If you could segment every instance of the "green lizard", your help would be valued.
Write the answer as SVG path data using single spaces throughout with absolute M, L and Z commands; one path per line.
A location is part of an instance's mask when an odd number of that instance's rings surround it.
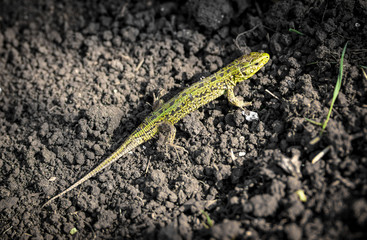
M 153 111 L 135 130 L 125 141 L 121 146 L 106 159 L 82 178 L 66 189 L 46 202 L 42 207 L 47 205 L 54 200 L 64 195 L 78 186 L 138 146 L 152 138 L 163 128 L 168 129 L 169 133 L 167 137 L 167 141 L 168 145 L 178 148 L 182 148 L 173 143 L 176 132 L 174 125 L 176 123 L 186 115 L 191 112 L 208 103 L 222 95 L 226 95 L 230 103 L 238 107 L 242 108 L 248 104 L 236 98 L 234 94 L 233 90 L 237 83 L 241 82 L 251 77 L 267 63 L 270 57 L 268 53 L 261 53 L 253 52 L 248 55 L 244 55 L 213 74 L 197 82 L 191 86 L 185 89 L 165 103 L 161 103 L 153 107 Z

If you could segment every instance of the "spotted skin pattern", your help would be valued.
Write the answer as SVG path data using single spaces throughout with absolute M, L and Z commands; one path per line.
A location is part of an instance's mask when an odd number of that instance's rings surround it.
M 222 95 L 226 95 L 230 103 L 241 108 L 248 104 L 239 100 L 234 96 L 233 89 L 237 83 L 241 82 L 251 77 L 265 65 L 269 60 L 269 54 L 253 52 L 237 59 L 225 67 L 213 74 L 197 82 L 191 86 L 185 89 L 171 99 L 157 107 L 135 130 L 125 141 L 119 148 L 95 168 L 82 178 L 65 190 L 47 201 L 42 207 L 47 205 L 56 199 L 64 195 L 101 171 L 138 146 L 154 137 L 160 131 L 160 127 L 164 125 L 169 127 L 170 133 L 168 137 L 167 143 L 174 147 L 180 147 L 173 144 L 176 131 L 173 125 L 189 113 L 208 103 Z

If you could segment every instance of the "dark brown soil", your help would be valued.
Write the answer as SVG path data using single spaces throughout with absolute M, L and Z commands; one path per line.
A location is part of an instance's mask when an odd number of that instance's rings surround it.
M 367 77 L 363 75 L 362 68 L 367 66 L 367 2 L 363 0 L 287 1 L 206 0 L 198 1 L 79 1 L 22 1 L 2 0 L 0 11 L 0 239 L 270 239 L 367 239 Z M 216 71 L 242 54 L 252 51 L 269 52 L 271 59 L 264 69 L 236 88 L 236 95 L 254 103 L 247 109 L 259 114 L 259 120 L 247 121 L 241 110 L 231 106 L 224 96 L 190 114 L 177 124 L 176 144 L 184 147 L 188 152 L 167 151 L 160 138 L 146 143 L 79 187 L 40 210 L 41 205 L 84 175 L 116 149 L 150 112 L 153 95 L 164 88 L 170 97 L 204 75 Z M 342 49 L 347 42 L 342 86 L 327 128 L 320 141 L 311 146 L 310 141 L 318 135 L 321 129 L 304 119 L 325 120 L 336 83 Z M 311 160 L 329 145 L 330 150 L 314 165 Z M 238 34 L 245 32 L 238 39 L 239 50 L 234 41 Z M 303 35 L 291 32 L 290 28 L 300 31 Z M 308 198 L 301 201 L 301 192 Z M 214 223 L 207 222 L 206 213 Z

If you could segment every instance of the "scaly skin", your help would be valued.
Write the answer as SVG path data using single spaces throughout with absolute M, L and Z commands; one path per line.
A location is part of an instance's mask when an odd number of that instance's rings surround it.
M 249 104 L 239 100 L 234 96 L 233 89 L 237 83 L 241 82 L 251 77 L 265 65 L 269 59 L 269 54 L 252 52 L 248 55 L 244 55 L 218 71 L 187 88 L 165 103 L 157 107 L 125 141 L 117 150 L 95 168 L 82 178 L 65 190 L 52 198 L 41 207 L 43 207 L 72 190 L 116 161 L 124 155 L 143 143 L 154 137 L 165 125 L 169 129 L 168 144 L 174 147 L 180 147 L 173 144 L 176 131 L 173 125 L 189 113 L 208 103 L 222 95 L 226 95 L 230 103 L 241 108 Z

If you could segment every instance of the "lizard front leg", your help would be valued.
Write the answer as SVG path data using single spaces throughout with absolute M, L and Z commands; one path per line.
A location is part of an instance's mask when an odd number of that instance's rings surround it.
M 233 105 L 238 107 L 244 110 L 244 107 L 249 106 L 253 103 L 249 102 L 245 102 L 237 98 L 234 94 L 233 90 L 235 85 L 233 84 L 234 82 L 232 78 L 227 84 L 227 91 L 226 89 L 227 97 L 228 101 Z

